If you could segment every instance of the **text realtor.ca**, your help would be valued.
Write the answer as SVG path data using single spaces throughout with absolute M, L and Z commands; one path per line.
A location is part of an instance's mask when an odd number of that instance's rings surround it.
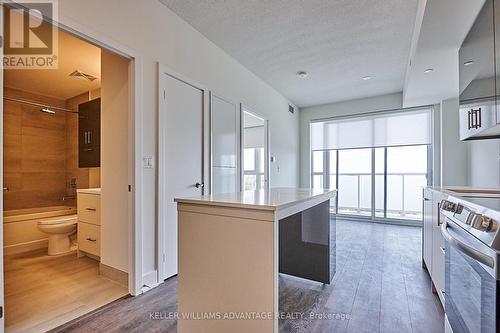
M 335 313 L 323 312 L 319 313 L 315 312 L 309 312 L 305 313 L 301 312 L 279 312 L 275 314 L 271 312 L 188 312 L 184 313 L 172 312 L 150 312 L 149 319 L 154 320 L 236 320 L 271 320 L 275 319 L 288 320 L 301 320 L 305 319 L 314 320 L 348 320 L 351 318 L 351 314 L 339 313 Z
M 1 39 L 3 50 L 3 65 L 5 69 L 57 69 L 58 65 L 58 29 L 56 25 L 57 19 L 57 0 L 30 1 L 28 0 L 18 0 L 14 3 L 8 2 L 1 2 L 3 8 L 4 30 L 4 34 Z

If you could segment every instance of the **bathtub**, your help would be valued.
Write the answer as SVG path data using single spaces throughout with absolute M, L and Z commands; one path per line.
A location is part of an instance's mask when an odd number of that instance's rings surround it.
M 16 254 L 30 251 L 38 249 L 47 248 L 47 236 L 38 230 L 37 223 L 39 219 L 44 218 L 76 214 L 76 207 L 64 206 L 54 206 L 50 207 L 36 208 L 4 211 L 3 217 L 4 251 L 4 255 Z

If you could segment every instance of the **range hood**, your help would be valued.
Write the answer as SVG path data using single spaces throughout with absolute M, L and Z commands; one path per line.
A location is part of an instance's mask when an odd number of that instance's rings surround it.
M 460 140 L 470 140 L 491 139 L 500 138 L 500 116 L 496 110 L 496 105 L 495 98 L 490 98 L 488 99 L 483 99 L 474 101 L 462 102 L 460 106 Z
M 460 140 L 472 140 L 500 138 L 500 64 L 495 60 L 500 57 L 500 11 L 495 9 L 494 0 L 485 0 L 484 4 L 474 23 L 463 42 L 459 51 L 459 81 L 460 103 Z

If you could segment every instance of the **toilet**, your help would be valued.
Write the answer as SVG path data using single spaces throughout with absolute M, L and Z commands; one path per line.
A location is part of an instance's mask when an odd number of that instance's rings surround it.
M 71 252 L 71 241 L 69 236 L 75 232 L 77 228 L 77 215 L 64 215 L 66 216 L 61 216 L 42 219 L 38 221 L 38 229 L 42 232 L 48 234 L 48 255 L 50 256 L 59 255 Z

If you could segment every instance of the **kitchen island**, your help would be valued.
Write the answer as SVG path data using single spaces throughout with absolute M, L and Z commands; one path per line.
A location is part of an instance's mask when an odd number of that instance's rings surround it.
M 278 274 L 282 273 L 329 284 L 335 272 L 335 228 L 330 222 L 329 201 L 336 196 L 336 191 L 320 189 L 278 188 L 274 189 L 176 199 L 178 210 L 178 332 L 212 332 L 217 333 L 232 332 L 278 332 Z

